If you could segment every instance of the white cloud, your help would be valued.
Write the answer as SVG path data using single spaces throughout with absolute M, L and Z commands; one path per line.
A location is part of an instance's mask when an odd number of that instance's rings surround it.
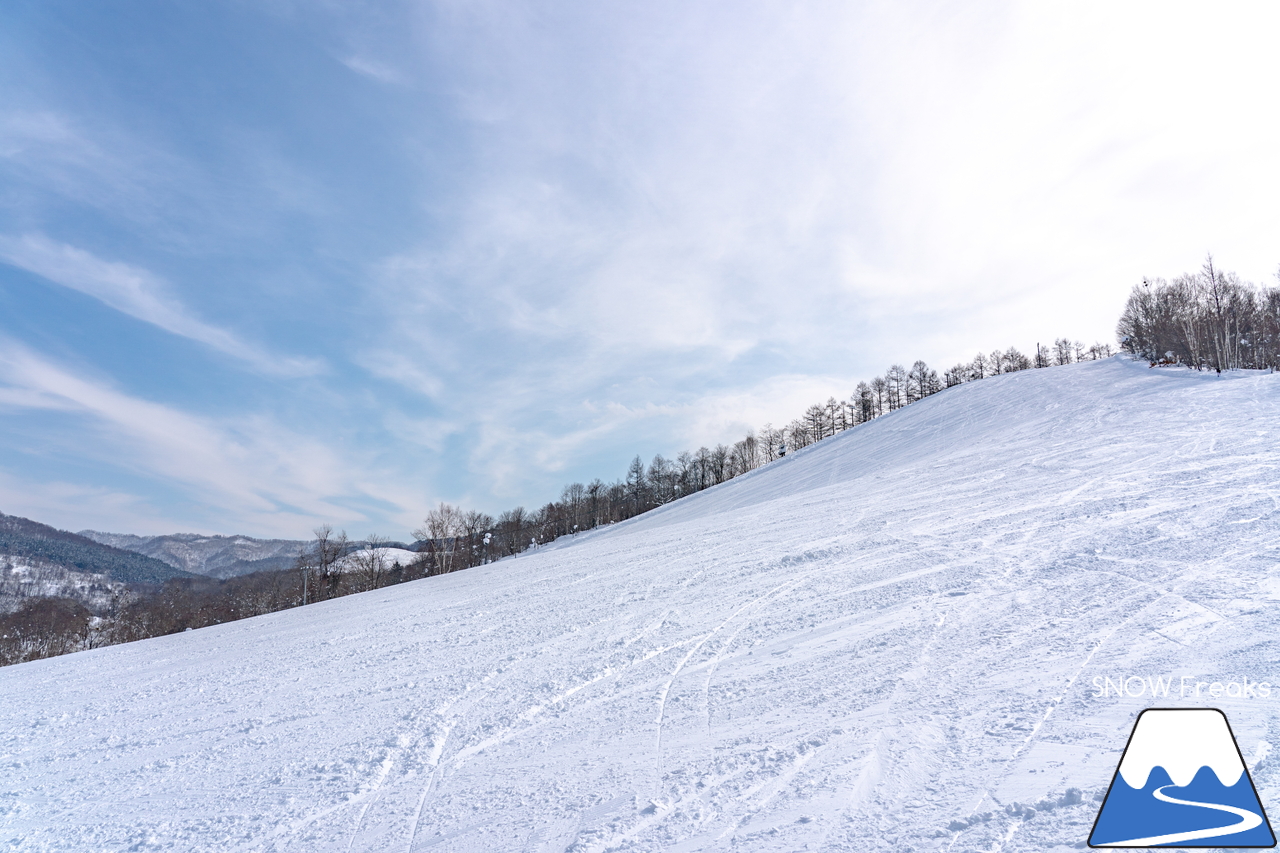
M 112 532 L 120 531 L 149 535 L 159 535 L 184 529 L 183 522 L 166 517 L 163 511 L 139 496 L 118 489 L 39 478 L 27 478 L 0 471 L 0 510 L 11 515 L 21 515 L 57 528 L 71 530 L 93 529 Z
M 1183 4 L 1039 3 L 813 4 L 698 7 L 662 2 L 630 7 L 515 8 L 456 3 L 422 37 L 443 59 L 474 142 L 474 163 L 449 207 L 451 229 L 387 260 L 369 285 L 399 328 L 366 347 L 364 363 L 448 409 L 445 419 L 472 439 L 472 472 L 490 488 L 511 495 L 534 470 L 552 478 L 583 454 L 633 435 L 636 449 L 711 443 L 746 424 L 785 420 L 895 363 L 924 358 L 939 370 L 990 347 L 1030 347 L 1058 336 L 1107 341 L 1129 286 L 1143 274 L 1176 274 L 1212 249 L 1224 264 L 1257 281 L 1275 271 L 1280 162 L 1272 153 L 1280 56 L 1268 47 L 1280 33 L 1274 10 L 1256 5 L 1222 9 Z
M 30 93 L 17 90 L 11 102 L 0 108 L 0 165 L 4 166 L 6 182 L 11 184 L 13 209 L 21 210 L 28 221 L 43 215 L 48 200 L 107 212 L 114 219 L 144 224 L 152 241 L 163 240 L 172 230 L 172 223 L 189 210 L 199 206 L 191 192 L 194 173 L 181 159 L 139 134 L 109 121 L 95 121 L 87 115 L 72 115 L 41 102 L 23 105 L 31 100 Z M 180 186 L 187 193 L 179 202 L 171 197 Z M 175 203 L 166 206 L 165 198 Z
M 1280 92 L 1280 59 L 1268 46 L 1280 32 L 1275 11 L 1259 5 L 1209 9 L 1186 4 L 1028 3 L 855 5 L 819 3 L 789 10 L 761 7 L 605 14 L 495 17 L 483 7 L 454 33 L 466 104 L 474 105 L 481 161 L 444 266 L 466 271 L 467 297 L 494 301 L 493 320 L 518 328 L 522 320 L 574 336 L 607 336 L 615 351 L 710 346 L 734 354 L 745 341 L 801 346 L 838 335 L 838 324 L 882 306 L 893 318 L 874 344 L 906 334 L 926 345 L 948 320 L 973 329 L 973 345 L 1042 330 L 1001 327 L 986 318 L 1013 300 L 1024 322 L 1083 337 L 1110 337 L 1114 308 L 1140 268 L 1151 274 L 1195 264 L 1208 248 L 1255 280 L 1274 271 L 1280 161 L 1269 152 L 1280 123 L 1266 107 Z
M 267 533 L 289 530 L 299 536 L 319 521 L 366 524 L 370 517 L 349 504 L 372 499 L 405 516 L 396 500 L 410 500 L 410 493 L 394 480 L 315 439 L 259 415 L 212 420 L 122 393 L 103 382 L 81 376 L 55 364 L 15 342 L 0 339 L 0 407 L 34 410 L 56 409 L 59 417 L 76 416 L 84 419 L 70 445 L 59 449 L 70 458 L 88 460 L 189 493 L 194 501 L 214 507 L 223 520 L 241 531 Z M 141 528 L 155 529 L 155 522 L 140 511 L 137 519 Z M 166 510 L 152 508 L 162 518 Z
M 83 250 L 53 241 L 43 236 L 27 234 L 21 237 L 0 236 L 0 260 L 97 299 L 111 308 L 177 335 L 197 341 L 242 361 L 263 374 L 286 377 L 312 375 L 321 371 L 324 365 L 313 359 L 279 357 L 241 339 L 232 332 L 199 320 L 169 293 L 165 283 L 145 270 L 121 263 L 102 260 Z
M 0 158 L 17 159 L 48 152 L 52 148 L 78 152 L 78 159 L 92 158 L 97 155 L 93 148 L 77 135 L 63 116 L 51 111 L 10 111 L 0 115 Z
M 353 55 L 341 60 L 344 65 L 355 72 L 387 84 L 398 85 L 404 83 L 404 77 L 392 67 L 375 59 L 365 56 Z

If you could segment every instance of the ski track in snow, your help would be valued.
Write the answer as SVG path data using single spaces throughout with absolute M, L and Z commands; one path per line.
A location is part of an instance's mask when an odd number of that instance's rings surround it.
M 1227 712 L 1245 754 L 1268 755 L 1280 699 L 1178 700 L 1176 676 L 1280 682 L 1280 479 L 1274 431 L 1280 420 L 1280 377 L 1251 372 L 1222 378 L 1113 360 L 997 377 L 949 390 L 737 479 L 612 528 L 591 531 L 490 566 L 205 630 L 0 669 L 0 850 L 324 853 L 345 851 L 583 853 L 614 851 L 1071 851 L 1083 845 L 1137 712 L 1143 707 L 1216 704 Z M 1175 676 L 1175 696 L 1095 699 L 1094 676 Z M 1253 772 L 1264 802 L 1279 787 L 1265 762 Z M 1069 787 L 1083 789 L 1083 803 L 1062 798 Z

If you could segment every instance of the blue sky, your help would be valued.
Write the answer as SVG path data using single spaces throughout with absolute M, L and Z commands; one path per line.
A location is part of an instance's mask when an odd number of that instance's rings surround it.
M 187 531 L 303 537 L 318 523 L 403 538 L 440 499 L 491 512 L 553 500 L 565 482 L 621 476 L 629 459 L 733 440 L 769 420 L 778 425 L 894 363 L 923 358 L 939 369 L 988 349 L 1068 337 L 1109 341 L 1128 288 L 1142 277 L 1196 269 L 1207 251 L 1247 279 L 1273 284 L 1280 261 L 1279 57 L 1280 18 L 1274 4 L 932 3 L 211 2 L 198 4 L 11 1 L 0 6 L 0 510 L 65 527 L 144 533 Z

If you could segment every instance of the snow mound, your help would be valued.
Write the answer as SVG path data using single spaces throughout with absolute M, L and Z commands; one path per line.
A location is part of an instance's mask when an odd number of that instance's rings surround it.
M 1276 440 L 1280 422 L 1280 377 L 1250 372 L 1226 377 L 1148 368 L 1120 359 L 1001 376 L 951 389 L 730 482 L 631 521 L 487 566 L 234 624 L 0 669 L 0 842 L 23 850 L 350 851 L 668 851 L 1063 850 L 1082 846 L 1138 711 L 1147 706 L 1222 707 L 1245 755 L 1266 756 L 1276 699 L 1225 693 L 1208 699 L 1209 683 L 1267 682 L 1279 657 Z M 1178 690 L 1204 683 L 1198 698 Z

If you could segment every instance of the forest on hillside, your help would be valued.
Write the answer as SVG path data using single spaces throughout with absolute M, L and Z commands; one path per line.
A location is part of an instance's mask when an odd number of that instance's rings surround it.
M 72 572 L 90 572 L 107 574 L 112 580 L 128 583 L 158 583 L 168 578 L 189 574 L 159 560 L 128 550 L 107 546 L 80 535 L 60 530 L 28 519 L 0 513 L 0 557 L 16 558 L 26 562 L 59 566 Z

